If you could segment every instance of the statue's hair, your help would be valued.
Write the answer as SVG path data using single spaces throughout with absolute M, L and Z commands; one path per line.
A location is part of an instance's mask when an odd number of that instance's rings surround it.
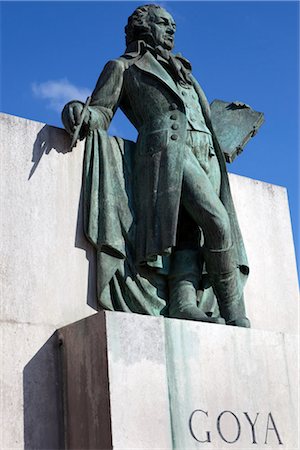
M 155 4 L 146 4 L 148 5 L 143 5 L 136 8 L 132 15 L 128 18 L 128 22 L 125 28 L 126 42 L 126 46 L 143 36 L 148 35 L 150 30 L 149 23 L 149 18 L 152 12 L 158 9 L 164 9 L 160 6 Z

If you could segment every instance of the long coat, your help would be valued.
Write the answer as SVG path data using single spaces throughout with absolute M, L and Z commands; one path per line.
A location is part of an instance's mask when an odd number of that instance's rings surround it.
M 136 259 L 137 264 L 153 261 L 160 255 L 169 254 L 176 241 L 176 233 L 181 192 L 186 135 L 188 123 L 184 104 L 179 94 L 177 85 L 169 74 L 149 51 L 142 52 L 138 48 L 136 52 L 128 52 L 118 59 L 108 62 L 100 76 L 92 96 L 90 107 L 91 115 L 91 128 L 106 130 L 116 110 L 119 106 L 138 131 L 138 136 L 133 163 L 133 185 L 136 222 L 136 237 L 135 241 Z M 233 239 L 236 245 L 238 259 L 242 272 L 247 273 L 247 259 L 231 196 L 224 157 L 217 142 L 210 120 L 210 106 L 196 79 L 192 78 L 194 87 L 197 93 L 206 123 L 212 133 L 215 147 L 221 170 L 221 200 L 228 212 L 231 223 Z M 92 238 L 87 230 L 88 237 L 97 245 L 101 247 L 101 229 L 97 236 Z M 175 134 L 172 127 L 174 123 L 178 124 Z M 115 247 L 111 241 L 110 247 Z

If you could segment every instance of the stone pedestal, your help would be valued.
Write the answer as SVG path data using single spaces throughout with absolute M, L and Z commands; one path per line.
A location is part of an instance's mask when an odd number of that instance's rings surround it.
M 95 262 L 93 250 L 84 237 L 82 230 L 81 178 L 84 146 L 80 142 L 73 151 L 69 152 L 70 138 L 62 129 L 5 114 L 0 114 L 1 206 L 0 214 L 1 236 L 1 282 L 0 341 L 1 345 L 0 374 L 0 448 L 4 450 L 19 449 L 62 449 L 64 438 L 56 330 L 69 324 L 93 315 L 97 309 L 95 290 Z M 235 175 L 230 175 L 230 182 L 239 220 L 249 259 L 251 272 L 245 293 L 247 311 L 253 327 L 251 335 L 261 329 L 262 348 L 267 344 L 269 332 L 298 333 L 298 284 L 286 189 Z M 151 362 L 146 385 L 150 385 L 149 376 L 156 378 L 155 385 L 161 388 L 165 383 L 162 369 L 154 369 Z M 148 435 L 144 429 L 145 443 L 154 434 L 150 427 Z M 128 349 L 138 342 L 137 338 L 128 340 Z M 164 319 L 142 318 L 152 324 Z M 269 372 L 268 382 L 273 383 L 273 367 Z M 166 446 L 169 438 L 165 434 L 160 444 Z M 135 410 L 138 419 L 142 410 Z M 201 324 L 202 331 L 210 325 Z M 209 412 L 209 420 L 216 418 Z M 231 345 L 240 345 L 237 339 Z M 147 398 L 152 399 L 152 389 Z M 127 430 L 120 428 L 125 436 Z M 196 415 L 194 421 L 202 418 Z
M 144 449 L 170 449 L 187 450 L 203 448 L 214 449 L 236 448 L 240 449 L 298 449 L 298 424 L 299 374 L 295 358 L 298 342 L 295 335 L 185 321 L 111 312 L 102 312 L 59 330 L 65 382 L 66 449 Z
M 62 343 L 64 378 L 66 382 L 65 390 L 66 432 L 66 447 L 70 449 L 172 449 L 169 409 L 167 374 L 163 319 L 133 314 L 101 312 L 87 320 L 83 320 L 59 330 L 59 338 Z

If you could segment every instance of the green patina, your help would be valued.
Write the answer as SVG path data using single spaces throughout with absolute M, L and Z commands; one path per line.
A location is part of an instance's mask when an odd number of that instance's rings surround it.
M 122 56 L 107 63 L 86 106 L 76 100 L 66 104 L 62 114 L 63 123 L 72 137 L 76 132 L 81 139 L 85 138 L 84 185 L 84 233 L 97 250 L 97 280 L 99 305 L 105 309 L 116 310 L 227 324 L 250 327 L 245 314 L 243 288 L 249 270 L 245 251 L 230 191 L 223 149 L 218 141 L 226 138 L 226 145 L 234 149 L 238 147 L 235 141 L 240 135 L 232 132 L 229 140 L 228 121 L 234 123 L 233 116 L 220 114 L 220 108 L 213 107 L 219 113 L 211 118 L 211 108 L 200 86 L 191 73 L 191 64 L 181 54 L 175 55 L 171 52 L 174 44 L 175 23 L 171 15 L 155 4 L 138 7 L 129 19 L 125 29 L 127 49 Z M 138 138 L 136 143 L 108 136 L 107 130 L 117 108 L 121 109 L 138 131 Z M 244 114 L 247 105 L 235 103 L 232 109 L 239 121 L 242 117 L 236 114 L 236 108 Z M 226 126 L 226 133 L 222 135 L 222 119 Z

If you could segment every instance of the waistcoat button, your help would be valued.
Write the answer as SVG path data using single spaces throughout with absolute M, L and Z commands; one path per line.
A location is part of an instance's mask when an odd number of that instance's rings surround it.
M 175 123 L 170 127 L 174 130 L 177 130 L 179 127 L 180 126 L 176 123 Z
M 172 114 L 170 117 L 171 120 L 177 120 L 178 119 L 178 115 L 176 114 Z
M 177 140 L 178 139 L 178 135 L 176 134 L 172 134 L 171 137 L 172 140 Z

